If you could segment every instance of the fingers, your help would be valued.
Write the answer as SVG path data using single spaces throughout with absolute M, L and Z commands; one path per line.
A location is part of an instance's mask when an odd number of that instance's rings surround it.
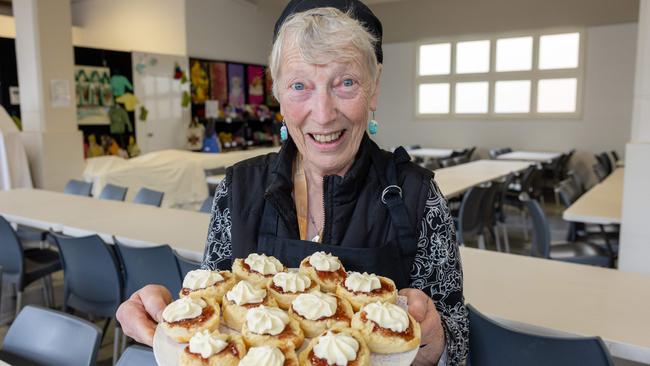
M 141 303 L 130 299 L 119 306 L 116 316 L 122 327 L 125 334 L 139 342 L 147 345 L 152 346 L 156 323 L 149 317 Z
M 407 297 L 408 310 L 411 315 L 416 321 L 421 322 L 424 320 L 427 314 L 427 309 L 428 303 L 433 301 L 420 290 L 408 288 L 399 291 L 399 294 Z
M 162 322 L 162 313 L 166 306 L 172 301 L 172 297 L 169 291 L 165 287 L 158 285 L 148 285 L 143 288 L 134 294 L 134 296 L 138 295 L 147 313 L 157 322 Z

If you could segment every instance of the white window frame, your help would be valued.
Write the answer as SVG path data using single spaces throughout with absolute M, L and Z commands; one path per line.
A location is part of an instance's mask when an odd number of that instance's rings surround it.
M 452 37 L 431 38 L 417 42 L 415 49 L 415 62 L 414 83 L 415 87 L 414 110 L 416 120 L 493 120 L 524 119 L 535 120 L 550 119 L 582 119 L 583 106 L 586 35 L 584 28 L 569 27 L 571 28 L 558 28 L 530 31 L 525 31 Z M 565 33 L 579 33 L 578 67 L 569 69 L 540 70 L 538 66 L 539 58 L 539 41 L 541 36 L 560 34 Z M 545 113 L 537 112 L 537 98 L 538 80 L 543 79 L 556 79 L 559 78 L 577 78 L 576 95 L 576 107 L 575 112 L 565 113 Z M 533 37 L 532 58 L 532 69 L 525 71 L 496 71 L 496 40 L 505 38 L 528 37 Z M 511 81 L 515 80 L 531 80 L 529 113 L 496 113 L 494 109 L 495 85 L 497 81 Z M 465 74 L 455 74 L 457 42 L 490 40 L 490 69 L 487 73 Z M 455 113 L 455 85 L 459 82 L 478 82 L 483 81 L 489 82 L 488 105 L 488 113 L 467 114 Z M 451 47 L 450 74 L 444 75 L 419 75 L 420 51 L 420 45 L 450 43 Z M 449 113 L 419 113 L 419 85 L 429 83 L 446 83 L 450 84 Z

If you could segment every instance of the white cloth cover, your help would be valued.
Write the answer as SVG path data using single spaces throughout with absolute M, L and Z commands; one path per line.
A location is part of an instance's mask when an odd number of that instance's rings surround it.
M 108 156 L 87 159 L 84 174 L 84 179 L 93 183 L 93 195 L 98 196 L 104 186 L 108 183 L 128 188 L 126 200 L 131 201 L 138 190 L 142 187 L 164 192 L 163 207 L 187 208 L 196 209 L 208 195 L 208 189 L 204 170 L 230 166 L 242 160 L 276 151 L 279 148 L 262 148 L 243 151 L 220 153 L 199 153 L 180 150 L 164 150 L 150 153 L 127 160 L 118 157 Z
M 14 122 L 1 105 L 0 108 L 0 190 L 6 190 L 18 188 L 33 188 L 26 152 L 20 134 L 20 132 Z

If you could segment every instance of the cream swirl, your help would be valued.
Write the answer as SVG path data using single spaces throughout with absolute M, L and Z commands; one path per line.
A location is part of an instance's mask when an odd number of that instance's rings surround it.
M 277 347 L 267 346 L 261 346 L 259 347 L 254 347 L 250 348 L 244 357 L 239 361 L 239 366 L 283 366 L 285 361 L 285 356 Z
M 222 351 L 227 347 L 228 343 L 218 338 L 211 334 L 208 330 L 204 330 L 193 335 L 189 342 L 189 351 L 195 354 L 199 354 L 206 359 Z
M 188 272 L 183 281 L 183 288 L 187 288 L 193 290 L 203 289 L 211 286 L 218 282 L 224 281 L 223 277 L 220 273 L 202 269 L 192 270 L 193 271 Z
M 364 306 L 362 310 L 366 313 L 366 318 L 373 321 L 378 325 L 383 328 L 389 329 L 395 332 L 403 332 L 409 327 L 409 317 L 405 310 L 398 306 L 390 303 L 373 302 Z
M 283 270 L 283 266 L 275 257 L 262 254 L 251 253 L 244 261 L 252 270 L 259 273 L 263 275 L 275 274 Z
M 277 335 L 281 333 L 289 322 L 289 317 L 287 313 L 278 308 L 262 306 L 254 308 L 248 310 L 246 314 L 246 323 L 249 330 L 257 334 L 264 334 Z
M 202 314 L 203 310 L 208 304 L 202 299 L 197 299 L 186 297 L 177 300 L 167 305 L 162 314 L 163 320 L 170 323 L 182 320 L 195 318 Z
M 256 303 L 262 303 L 267 294 L 265 289 L 261 289 L 254 287 L 249 281 L 242 280 L 235 285 L 231 290 L 226 293 L 226 298 L 230 301 L 234 302 L 238 305 L 242 305 Z
M 329 331 L 326 334 L 319 337 L 316 344 L 313 349 L 315 356 L 319 358 L 327 361 L 328 365 L 334 365 L 343 366 L 356 359 L 359 348 L 359 342 L 354 337 L 341 333 L 335 334 Z
M 292 307 L 294 311 L 303 317 L 309 320 L 317 320 L 326 317 L 331 317 L 336 313 L 337 305 L 337 301 L 336 297 L 320 292 L 312 292 L 310 293 L 300 294 L 292 301 Z
M 281 272 L 274 275 L 273 280 L 274 285 L 281 288 L 285 292 L 290 292 L 294 293 L 303 292 L 311 286 L 311 281 L 309 277 L 301 273 L 297 272 Z
M 313 253 L 310 257 L 309 260 L 310 265 L 319 271 L 324 271 L 331 272 L 336 271 L 341 268 L 341 264 L 338 258 L 328 253 L 322 251 Z
M 348 272 L 345 282 L 345 286 L 348 290 L 356 292 L 362 292 L 367 293 L 377 289 L 381 288 L 381 283 L 378 277 L 374 274 L 368 274 L 366 271 L 362 274 L 358 272 Z

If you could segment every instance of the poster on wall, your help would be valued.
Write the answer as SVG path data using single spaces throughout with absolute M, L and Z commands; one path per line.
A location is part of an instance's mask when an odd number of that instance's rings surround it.
M 279 106 L 278 102 L 273 95 L 273 81 L 271 77 L 270 72 L 266 72 L 265 75 L 265 86 L 266 94 L 265 92 L 266 98 L 266 103 L 264 103 L 268 106 Z
M 244 83 L 244 65 L 240 64 L 228 64 L 228 84 L 229 90 L 228 103 L 235 107 L 241 107 L 245 104 Z
M 223 62 L 210 62 L 210 80 L 211 84 L 210 89 L 211 97 L 210 99 L 219 101 L 220 103 L 224 103 L 228 100 L 227 81 L 226 64 Z
M 75 65 L 75 80 L 77 112 L 78 125 L 107 125 L 111 123 L 108 114 L 109 108 L 114 105 L 110 81 L 110 69 L 107 67 L 99 67 Z
M 204 103 L 208 99 L 209 95 L 210 82 L 209 77 L 208 62 L 196 60 L 192 60 L 190 69 L 191 85 L 191 95 L 192 103 L 199 104 Z
M 264 102 L 264 68 L 260 66 L 249 65 L 247 68 L 248 94 L 248 103 L 256 105 L 263 104 Z

